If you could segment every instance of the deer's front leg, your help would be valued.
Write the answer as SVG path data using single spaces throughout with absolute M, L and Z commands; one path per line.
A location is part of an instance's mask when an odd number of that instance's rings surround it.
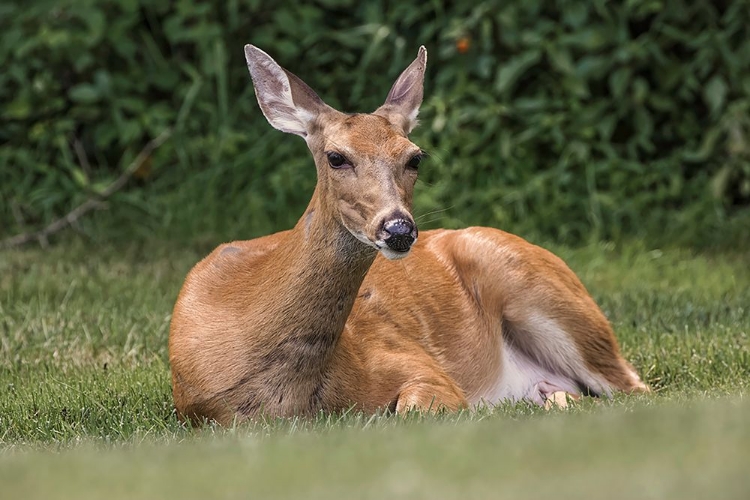
M 443 410 L 455 411 L 468 407 L 468 403 L 461 389 L 447 377 L 435 373 L 434 377 L 423 377 L 407 382 L 399 393 L 396 404 L 396 411 L 401 414 L 413 410 L 418 410 L 424 412 L 437 412 Z

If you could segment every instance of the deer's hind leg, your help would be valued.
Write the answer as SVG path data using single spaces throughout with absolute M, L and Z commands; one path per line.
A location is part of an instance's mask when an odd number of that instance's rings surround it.
M 457 238 L 452 258 L 462 270 L 461 277 L 466 288 L 473 290 L 482 309 L 494 315 L 501 341 L 501 375 L 493 394 L 502 400 L 507 394 L 512 399 L 520 398 L 546 401 L 553 393 L 561 391 L 575 395 L 610 395 L 613 391 L 644 392 L 649 391 L 631 365 L 622 356 L 611 325 L 578 278 L 562 260 L 548 251 L 502 231 L 476 228 Z
M 641 380 L 635 370 L 622 356 L 613 331 L 607 319 L 575 277 L 578 286 L 563 292 L 557 288 L 563 285 L 559 282 L 538 283 L 527 301 L 533 301 L 521 307 L 509 309 L 504 321 L 503 335 L 505 344 L 533 363 L 574 383 L 581 395 L 611 395 L 613 391 L 634 392 L 648 392 L 648 388 Z M 553 386 L 554 391 L 563 389 Z

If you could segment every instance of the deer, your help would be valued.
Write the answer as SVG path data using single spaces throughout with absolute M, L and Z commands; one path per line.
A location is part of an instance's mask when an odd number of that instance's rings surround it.
M 294 228 L 258 238 L 222 244 L 189 271 L 174 306 L 169 333 L 169 356 L 174 404 L 180 420 L 228 425 L 250 418 L 312 416 L 320 412 L 451 412 L 508 401 L 544 405 L 580 398 L 649 391 L 631 364 L 623 358 L 611 325 L 577 276 L 558 256 L 521 238 L 492 227 L 419 231 L 412 213 L 413 193 L 424 151 L 409 140 L 422 103 L 427 50 L 420 46 L 416 59 L 396 79 L 383 104 L 372 113 L 343 113 L 327 105 L 309 86 L 256 46 L 246 44 L 244 52 L 260 110 L 273 128 L 304 138 L 316 165 L 317 182 L 309 204 Z

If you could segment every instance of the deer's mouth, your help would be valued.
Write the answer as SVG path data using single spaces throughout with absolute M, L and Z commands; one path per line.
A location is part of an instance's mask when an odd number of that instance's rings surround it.
M 403 258 L 409 254 L 418 237 L 418 231 L 416 225 L 411 217 L 403 212 L 396 212 L 385 218 L 376 226 L 377 230 L 373 233 L 350 227 L 352 221 L 343 216 L 342 221 L 344 228 L 360 242 L 376 250 L 389 260 L 397 260 Z
M 403 250 L 395 250 L 385 245 L 378 247 L 379 250 L 382 255 L 389 260 L 397 260 L 401 259 L 405 257 L 409 254 L 413 243 Z
M 381 253 L 385 257 L 390 260 L 397 260 L 403 258 L 409 254 L 411 249 L 416 241 L 416 235 L 409 234 L 397 235 L 393 235 L 385 239 L 379 240 L 375 242 L 375 246 Z
M 406 240 L 397 242 L 391 242 L 395 247 L 391 247 L 386 241 L 381 239 L 374 241 L 367 237 L 364 233 L 360 232 L 350 231 L 351 234 L 360 242 L 376 250 L 389 260 L 398 260 L 404 258 L 410 253 L 411 249 L 416 242 L 416 237 Z

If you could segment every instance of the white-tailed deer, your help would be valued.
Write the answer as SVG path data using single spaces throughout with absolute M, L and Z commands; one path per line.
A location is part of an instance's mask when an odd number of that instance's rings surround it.
M 169 345 L 174 400 L 180 418 L 215 420 L 223 424 L 260 414 L 288 416 L 352 408 L 370 413 L 379 408 L 434 410 L 440 408 L 453 410 L 484 402 L 525 399 L 541 404 L 562 394 L 610 395 L 613 391 L 648 391 L 632 367 L 622 358 L 610 324 L 575 275 L 558 257 L 515 236 L 492 228 L 424 231 L 418 236 L 412 213 L 412 194 L 422 153 L 409 139 L 423 96 L 423 80 L 427 57 L 425 47 L 395 82 L 384 104 L 372 114 L 344 114 L 326 105 L 303 81 L 284 69 L 262 50 L 247 44 L 245 54 L 261 111 L 274 128 L 304 137 L 316 163 L 318 181 L 307 210 L 293 229 L 248 241 L 223 244 L 191 270 L 180 293 L 172 315 Z

